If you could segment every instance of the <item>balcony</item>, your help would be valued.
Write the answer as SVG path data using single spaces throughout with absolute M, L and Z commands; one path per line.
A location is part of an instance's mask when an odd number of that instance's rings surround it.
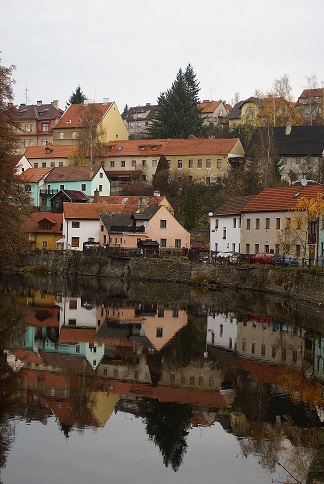
M 59 190 L 57 189 L 46 189 L 44 190 L 40 189 L 40 196 L 52 196 L 58 193 Z
M 109 230 L 109 233 L 144 233 L 145 231 L 145 227 L 143 226 L 111 226 Z

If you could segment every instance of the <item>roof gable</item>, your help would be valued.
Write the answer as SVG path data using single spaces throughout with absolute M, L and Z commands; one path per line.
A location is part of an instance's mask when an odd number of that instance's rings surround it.
M 63 115 L 55 127 L 55 129 L 76 129 L 85 127 L 85 115 L 87 111 L 94 107 L 98 111 L 98 115 L 101 117 L 99 123 L 109 110 L 113 104 L 112 102 L 106 103 L 100 103 L 78 104 L 71 104 L 67 110 Z
M 68 166 L 64 167 L 54 167 L 49 175 L 46 180 L 48 182 L 60 182 L 65 181 L 63 182 L 76 181 L 91 181 L 96 175 L 101 168 L 100 166 L 96 166 L 92 167 L 88 166 Z
M 47 174 L 51 172 L 52 168 L 46 167 L 48 168 L 29 168 L 20 175 L 19 176 L 19 177 L 23 182 L 36 183 L 40 181 L 41 179 L 45 178 Z

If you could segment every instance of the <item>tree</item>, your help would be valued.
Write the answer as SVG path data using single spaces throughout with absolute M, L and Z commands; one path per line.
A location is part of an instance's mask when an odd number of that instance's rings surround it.
M 197 105 L 199 101 L 198 97 L 199 87 L 195 74 L 191 65 L 189 64 L 184 72 L 180 69 L 170 89 L 160 95 L 158 99 L 158 107 L 156 115 L 148 131 L 150 138 L 187 138 L 191 135 L 198 136 L 202 136 L 204 131 L 202 119 Z
M 165 194 L 168 190 L 169 181 L 170 177 L 170 167 L 165 155 L 162 154 L 159 160 L 153 179 L 153 186 L 154 190 L 158 190 L 162 193 Z
M 78 85 L 75 91 L 75 92 L 72 93 L 69 99 L 66 104 L 66 109 L 72 104 L 82 104 L 87 98 L 85 94 L 81 91 L 80 85 Z
M 94 104 L 80 104 L 78 111 L 81 120 L 80 127 L 77 132 L 76 143 L 69 158 L 71 165 L 95 165 L 100 163 L 105 154 L 105 130 L 100 122 L 102 118 L 102 114 L 99 108 Z
M 123 120 L 126 115 L 129 109 L 128 105 L 126 104 L 123 110 L 122 115 Z
M 0 178 L 1 182 L 0 195 L 0 203 L 1 207 L 0 216 L 0 224 L 3 228 L 0 249 L 0 270 L 12 265 L 16 263 L 20 253 L 27 248 L 27 241 L 24 233 L 19 230 L 23 221 L 27 217 L 31 207 L 29 194 L 24 188 L 16 173 L 15 167 L 17 162 L 15 153 L 19 142 L 16 130 L 18 126 L 17 119 L 17 109 L 13 106 L 12 77 L 14 66 L 7 67 L 0 65 Z

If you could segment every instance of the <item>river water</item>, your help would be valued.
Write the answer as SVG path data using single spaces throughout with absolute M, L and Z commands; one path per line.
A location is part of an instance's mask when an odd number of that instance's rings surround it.
M 246 292 L 208 291 L 162 284 L 133 284 L 127 287 L 121 282 L 87 278 L 79 280 L 11 277 L 0 280 L 0 480 L 3 484 L 74 483 L 187 483 L 304 483 L 314 458 L 319 455 L 323 436 L 324 405 L 323 392 L 324 323 L 321 307 L 302 306 L 294 302 Z

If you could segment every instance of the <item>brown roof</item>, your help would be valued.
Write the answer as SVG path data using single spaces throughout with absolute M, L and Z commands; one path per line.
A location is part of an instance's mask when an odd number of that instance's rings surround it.
M 15 349 L 11 349 L 10 352 L 12 354 L 17 358 L 22 361 L 26 363 L 35 364 L 39 365 L 43 364 L 43 361 L 37 354 L 30 350 Z
M 28 219 L 26 219 L 22 226 L 22 230 L 26 232 L 30 232 L 35 233 L 37 232 L 42 233 L 62 233 L 63 213 L 40 212 L 36 212 L 32 213 Z M 40 229 L 39 223 L 44 219 L 48 220 L 53 226 L 49 229 Z
M 60 118 L 64 111 L 58 108 L 51 104 L 29 105 L 21 104 L 18 109 L 18 119 L 21 121 L 26 120 L 24 121 L 31 120 L 50 120 Z
M 198 109 L 199 109 L 201 113 L 213 113 L 215 110 L 222 102 L 221 100 L 217 101 L 204 101 L 200 103 L 198 103 Z
M 24 308 L 23 315 L 24 320 L 28 325 L 40 327 L 59 327 L 59 315 L 60 311 L 59 307 L 41 307 L 29 306 Z
M 78 328 L 62 327 L 59 337 L 59 344 L 65 343 L 66 344 L 73 344 L 82 342 L 87 343 L 94 344 L 94 339 L 96 332 L 96 328 Z
M 123 212 L 127 212 L 132 213 L 137 211 L 141 206 L 145 205 L 141 202 L 144 198 L 146 206 L 157 206 L 166 198 L 163 196 L 158 197 L 146 196 L 99 196 L 98 201 L 106 204 L 107 208 L 105 211 L 118 213 Z M 111 210 L 110 207 L 111 205 L 117 208 L 117 210 Z
M 323 97 L 324 95 L 324 88 L 316 88 L 312 89 L 307 89 L 303 90 L 303 91 L 299 97 L 299 99 L 301 98 L 305 99 L 317 97 Z
M 250 201 L 255 197 L 253 196 L 239 196 L 241 197 L 236 197 L 229 200 L 219 207 L 217 208 L 213 214 L 215 216 L 229 215 L 240 214 L 242 210 L 243 207 Z
M 131 140 L 111 141 L 106 144 L 107 148 L 107 154 L 111 157 L 139 156 L 139 154 L 142 156 L 159 156 L 163 153 L 166 146 L 169 140 L 167 139 L 144 139 L 142 140 Z
M 177 155 L 181 156 L 182 155 L 225 155 L 231 152 L 236 144 L 239 140 L 238 138 L 224 139 L 211 139 L 196 138 L 192 139 L 170 139 L 164 151 L 165 156 Z
M 96 174 L 97 174 L 101 167 L 99 166 L 92 167 L 88 166 L 67 166 L 63 167 L 54 167 L 49 175 L 46 180 L 48 182 L 59 182 L 77 181 L 92 180 Z
M 105 204 L 101 203 L 77 203 L 63 202 L 64 219 L 80 219 L 99 220 L 99 213 L 105 212 Z
M 324 185 L 314 184 L 315 185 L 299 186 L 282 187 L 268 188 L 266 189 L 256 196 L 242 208 L 242 212 L 257 212 L 280 211 L 287 211 L 293 209 L 299 199 L 303 197 L 307 199 L 316 198 L 319 194 L 323 194 Z
M 77 104 L 71 104 L 67 110 L 63 115 L 55 127 L 55 129 L 64 129 L 71 128 L 76 129 L 84 126 L 83 120 L 80 121 L 82 117 L 83 108 L 86 112 L 88 106 L 95 106 L 100 113 L 102 119 L 108 110 L 109 110 L 113 103 L 111 102 L 106 104 L 98 103 L 92 103 L 87 105 Z
M 67 158 L 73 149 L 73 145 L 48 145 L 46 146 L 36 146 L 28 147 L 24 154 L 27 159 L 53 158 Z
M 25 182 L 36 183 L 38 182 L 48 174 L 54 168 L 50 168 L 48 167 L 46 168 L 29 168 L 20 175 L 19 176 L 20 179 Z

